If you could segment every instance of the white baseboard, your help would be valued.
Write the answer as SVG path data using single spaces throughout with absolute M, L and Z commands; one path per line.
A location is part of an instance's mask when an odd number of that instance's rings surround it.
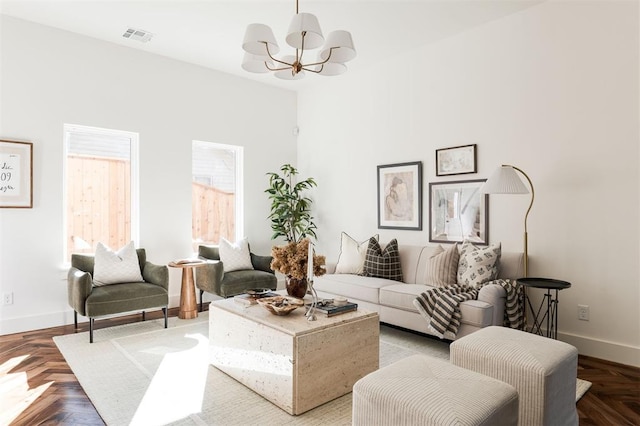
M 558 339 L 574 346 L 578 349 L 579 354 L 632 366 L 640 367 L 640 348 L 613 342 L 593 339 L 588 337 L 558 332 Z

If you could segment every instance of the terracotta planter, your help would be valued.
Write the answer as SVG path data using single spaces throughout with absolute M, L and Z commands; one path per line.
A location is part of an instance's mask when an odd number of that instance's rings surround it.
M 285 281 L 286 285 L 286 288 L 288 295 L 299 298 L 303 298 L 305 296 L 307 289 L 307 278 L 297 279 L 290 276 L 287 276 Z

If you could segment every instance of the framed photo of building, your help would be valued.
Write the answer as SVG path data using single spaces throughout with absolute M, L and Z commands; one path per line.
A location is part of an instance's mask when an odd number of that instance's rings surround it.
M 477 173 L 477 157 L 476 144 L 467 145 L 440 149 L 436 149 L 436 176 L 443 176 L 464 174 Z
M 33 203 L 32 178 L 33 174 L 32 143 L 28 142 L 23 142 L 0 140 L 0 208 L 33 208 Z
M 395 229 L 422 230 L 422 162 L 409 162 L 378 166 L 377 186 L 378 190 L 378 229 Z

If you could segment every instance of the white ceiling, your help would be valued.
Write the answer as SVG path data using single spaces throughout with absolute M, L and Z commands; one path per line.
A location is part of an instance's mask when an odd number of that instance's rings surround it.
M 316 82 L 338 77 L 310 75 L 299 81 L 282 81 L 270 75 L 252 74 L 240 69 L 243 53 L 241 46 L 246 26 L 254 22 L 264 23 L 272 28 L 281 48 L 280 54 L 293 53 L 284 41 L 290 19 L 295 13 L 295 0 L 242 0 L 106 1 L 78 0 L 71 1 L 52 0 L 0 0 L 0 13 L 180 60 L 293 90 L 300 89 Z M 530 7 L 546 0 L 426 0 L 404 1 L 395 0 L 377 1 L 352 0 L 334 1 L 300 0 L 299 11 L 316 14 L 325 35 L 333 30 L 342 29 L 352 32 L 358 56 L 346 65 L 352 69 L 361 69 L 382 60 L 388 60 L 392 55 L 457 34 L 468 29 Z M 155 36 L 147 44 L 123 38 L 122 34 L 130 27 L 151 32 Z M 398 64 L 403 68 L 411 64 Z

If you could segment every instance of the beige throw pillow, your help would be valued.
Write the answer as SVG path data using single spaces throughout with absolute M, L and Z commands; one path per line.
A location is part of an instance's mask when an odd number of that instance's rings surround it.
M 359 242 L 354 239 L 344 232 L 341 233 L 341 246 L 335 273 L 338 274 L 362 274 L 364 270 L 364 264 L 369 243 L 369 239 Z M 379 236 L 374 234 L 373 238 L 377 241 Z
M 434 251 L 432 255 L 427 261 L 424 277 L 424 282 L 429 285 L 440 287 L 455 285 L 457 281 L 458 264 L 459 260 L 459 254 L 457 244 L 454 244 L 445 251 L 440 244 Z
M 461 285 L 466 285 L 474 287 L 478 287 L 485 283 L 496 279 L 498 274 L 499 262 L 501 255 L 501 243 L 482 247 L 475 246 L 466 240 L 462 245 L 458 267 L 457 279 L 457 283 Z
M 140 282 L 144 281 L 141 273 L 139 262 L 134 243 L 133 240 L 116 252 L 99 242 L 97 245 L 94 261 L 94 268 L 93 281 L 95 286 L 101 286 L 113 284 L 135 282 Z
M 223 238 L 222 237 L 219 246 L 219 255 L 223 265 L 224 272 L 230 272 L 238 270 L 250 270 L 254 269 L 252 264 L 248 240 L 247 237 L 237 242 L 233 243 Z

